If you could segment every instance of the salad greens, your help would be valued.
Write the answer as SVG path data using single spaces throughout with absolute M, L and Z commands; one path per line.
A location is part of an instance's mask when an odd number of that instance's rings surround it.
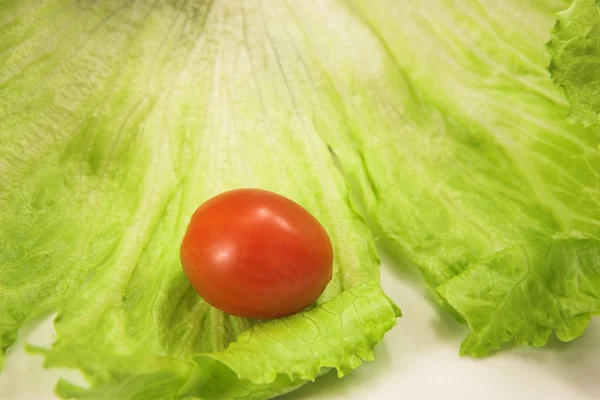
M 277 62 L 264 30 L 261 8 L 241 10 L 238 5 L 180 2 L 155 4 L 127 1 L 113 2 L 48 1 L 42 4 L 18 1 L 4 5 L 0 19 L 0 135 L 1 139 L 0 184 L 0 347 L 4 350 L 14 343 L 20 325 L 54 307 L 59 312 L 54 324 L 58 337 L 53 347 L 45 351 L 48 365 L 81 368 L 91 384 L 87 391 L 62 382 L 57 389 L 62 397 L 139 398 L 196 395 L 207 398 L 265 398 L 288 391 L 335 367 L 341 377 L 372 356 L 372 348 L 395 323 L 399 310 L 379 289 L 378 259 L 366 225 L 350 203 L 347 184 L 334 164 L 327 146 L 304 116 L 292 111 L 281 113 L 280 103 L 292 100 L 276 90 L 286 86 L 267 84 L 273 79 L 260 64 Z M 326 226 L 337 252 L 333 279 L 313 310 L 277 321 L 254 321 L 227 316 L 204 303 L 189 285 L 179 262 L 179 246 L 191 214 L 201 202 L 221 191 L 243 186 L 261 187 L 287 195 L 311 211 Z M 239 23 L 246 14 L 257 22 L 252 29 Z M 256 53 L 247 52 L 244 41 L 255 42 Z M 215 41 L 224 34 L 228 40 Z
M 598 117 L 596 62 L 598 31 L 597 6 L 590 0 L 578 0 L 561 16 L 550 45 L 552 78 L 567 91 L 555 88 L 547 70 L 550 59 L 546 47 L 557 12 L 570 6 L 568 1 L 412 0 L 399 4 L 390 0 L 247 2 L 147 0 L 6 0 L 0 3 L 0 298 L 0 349 L 7 350 L 26 321 L 55 308 L 57 339 L 51 349 L 42 349 L 48 365 L 79 368 L 89 380 L 89 389 L 60 381 L 56 391 L 65 398 L 134 397 L 266 398 L 290 391 L 333 367 L 342 376 L 373 356 L 372 350 L 401 313 L 379 288 L 378 260 L 367 224 L 390 252 L 417 265 L 428 288 L 439 304 L 472 329 L 460 348 L 462 353 L 481 357 L 510 339 L 521 345 L 543 346 L 554 329 L 561 340 L 572 340 L 583 332 L 591 316 L 600 312 L 600 153 L 593 125 Z M 247 185 L 283 193 L 314 213 L 331 235 L 336 255 L 334 278 L 314 308 L 281 320 L 257 321 L 230 317 L 206 305 L 190 287 L 179 266 L 178 249 L 187 221 L 197 205 L 218 192 Z M 572 122 L 568 123 L 569 99 L 573 103 Z
M 461 346 L 461 353 L 482 357 L 505 341 L 538 346 L 545 344 L 551 330 L 557 330 L 561 339 L 570 340 L 581 334 L 591 315 L 600 313 L 600 267 L 597 256 L 600 243 L 600 157 L 595 131 L 567 123 L 569 105 L 563 93 L 555 88 L 546 68 L 550 57 L 545 47 L 562 3 L 540 2 L 449 2 L 428 1 L 410 2 L 403 7 L 385 7 L 382 0 L 364 2 L 356 11 L 379 38 L 384 38 L 390 59 L 389 81 L 382 81 L 378 92 L 368 92 L 365 84 L 361 92 L 372 93 L 373 100 L 361 103 L 378 105 L 361 114 L 352 112 L 349 120 L 374 128 L 355 131 L 361 150 L 349 155 L 341 154 L 341 163 L 362 183 L 363 196 L 369 218 L 375 222 L 391 250 L 400 250 L 419 267 L 426 284 L 442 305 L 470 326 L 471 333 Z M 553 256 L 539 249 L 561 249 L 577 240 L 573 256 Z M 340 137 L 334 148 L 343 147 L 344 139 Z M 351 161 L 359 153 L 362 164 Z M 344 78 L 362 75 L 342 74 Z
M 600 3 L 596 0 L 575 0 L 567 10 L 558 13 L 559 19 L 552 33 L 552 40 L 549 47 L 553 57 L 550 68 L 553 78 L 557 85 L 563 88 L 572 106 L 569 118 L 573 123 L 580 123 L 587 126 L 600 122 Z

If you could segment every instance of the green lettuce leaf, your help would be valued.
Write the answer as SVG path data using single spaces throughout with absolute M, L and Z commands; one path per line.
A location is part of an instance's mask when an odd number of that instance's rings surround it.
M 546 44 L 558 10 L 568 7 L 567 1 L 405 1 L 401 6 L 390 0 L 250 2 L 122 1 L 13 0 L 0 7 L 0 202 L 0 346 L 9 347 L 23 322 L 51 308 L 58 308 L 56 344 L 45 352 L 49 364 L 81 368 L 92 385 L 86 390 L 61 381 L 57 388 L 63 397 L 146 397 L 150 396 L 267 397 L 289 391 L 330 367 L 344 374 L 371 356 L 370 350 L 393 323 L 398 310 L 378 289 L 378 259 L 364 218 L 390 252 L 417 265 L 434 298 L 473 330 L 462 346 L 462 354 L 484 355 L 510 339 L 520 344 L 543 345 L 552 329 L 565 341 L 580 335 L 591 315 L 599 314 L 600 154 L 593 129 L 568 123 L 569 103 L 548 77 Z M 238 186 L 259 186 L 286 194 L 313 212 L 331 233 L 336 253 L 335 278 L 315 308 L 285 321 L 251 321 L 228 317 L 205 305 L 188 286 L 178 264 L 177 247 L 190 214 L 199 203 L 220 191 Z M 307 317 L 324 333 L 311 342 L 316 332 Z
M 569 8 L 559 13 L 559 19 L 552 32 L 552 39 L 549 44 L 549 49 L 552 55 L 552 59 L 549 68 L 555 83 L 564 90 L 571 104 L 570 121 L 588 126 L 600 122 L 600 3 L 596 0 L 575 0 Z
M 367 215 L 382 243 L 401 260 L 408 259 L 418 266 L 429 289 L 442 306 L 474 330 L 462 345 L 461 354 L 483 356 L 506 341 L 539 346 L 545 344 L 549 329 L 557 329 L 560 339 L 569 340 L 581 333 L 591 315 L 600 314 L 597 263 L 586 266 L 591 288 L 549 291 L 546 298 L 560 303 L 559 307 L 537 301 L 541 285 L 553 288 L 568 284 L 573 260 L 557 257 L 535 266 L 538 271 L 523 281 L 519 279 L 528 268 L 523 257 L 513 256 L 513 248 L 547 248 L 555 240 L 587 239 L 595 249 L 600 238 L 600 155 L 594 130 L 567 123 L 569 103 L 547 75 L 548 55 L 545 47 L 557 11 L 567 6 L 564 2 L 482 1 L 424 1 L 404 2 L 402 7 L 393 7 L 388 0 L 355 1 L 352 11 L 370 30 L 373 38 L 370 53 L 350 40 L 343 42 L 304 13 L 297 19 L 312 21 L 304 26 L 316 49 L 320 44 L 327 73 L 313 75 L 314 81 L 331 83 L 328 90 L 344 99 L 345 123 L 350 127 L 347 135 L 322 129 L 346 172 L 357 184 Z
M 81 389 L 62 382 L 57 389 L 63 397 L 157 398 L 177 395 L 261 398 L 287 392 L 333 367 L 341 376 L 372 357 L 372 349 L 394 324 L 400 310 L 378 289 L 378 260 L 369 231 L 349 198 L 349 188 L 307 115 L 295 112 L 283 70 L 275 79 L 262 64 L 275 65 L 280 61 L 264 27 L 277 21 L 260 7 L 221 3 L 122 1 L 50 1 L 3 2 L 0 12 L 0 246 L 0 344 L 2 353 L 15 342 L 18 330 L 27 320 L 56 308 L 56 343 L 45 351 L 49 365 L 81 368 L 91 385 Z M 178 257 L 178 248 L 191 213 L 201 202 L 219 192 L 237 187 L 259 187 L 279 192 L 301 203 L 322 222 L 331 235 L 336 255 L 333 279 L 313 309 L 281 321 L 258 321 L 235 318 L 209 307 L 191 288 L 183 274 Z
M 194 355 L 190 361 L 179 358 L 159 357 L 143 352 L 121 355 L 116 353 L 107 359 L 105 350 L 91 349 L 87 337 L 59 340 L 52 351 L 47 353 L 47 366 L 82 367 L 92 387 L 89 391 L 63 381 L 59 382 L 56 393 L 65 398 L 164 398 L 189 397 L 206 399 L 269 398 L 298 387 L 333 367 L 337 368 L 340 377 L 350 372 L 365 360 L 373 361 L 373 345 L 380 342 L 383 336 L 395 323 L 397 310 L 382 292 L 377 283 L 358 285 L 316 308 L 285 318 L 254 326 L 240 334 L 225 351 Z
M 478 264 L 471 267 L 464 273 L 444 284 L 437 289 L 466 320 L 472 332 L 462 345 L 461 351 L 468 354 L 485 355 L 488 349 L 498 348 L 498 344 L 514 338 L 518 345 L 544 346 L 553 329 L 560 340 L 569 341 L 581 335 L 588 324 L 592 314 L 597 314 L 600 309 L 600 243 L 595 240 L 578 239 L 556 240 L 532 244 L 526 244 L 505 249 Z

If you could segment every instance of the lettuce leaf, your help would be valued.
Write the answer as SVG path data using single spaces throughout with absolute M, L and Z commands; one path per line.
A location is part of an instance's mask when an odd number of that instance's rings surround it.
M 593 259 L 576 275 L 577 263 L 568 257 L 554 257 L 530 267 L 516 249 L 523 249 L 524 254 L 539 254 L 541 248 L 554 248 L 555 241 L 586 240 L 590 248 L 598 249 L 600 236 L 600 155 L 594 130 L 567 123 L 569 105 L 562 92 L 554 87 L 546 69 L 549 59 L 545 46 L 557 11 L 567 6 L 564 2 L 431 1 L 405 2 L 402 7 L 393 7 L 388 0 L 356 1 L 353 12 L 370 29 L 374 39 L 372 46 L 386 54 L 379 59 L 375 51 L 352 51 L 356 44 L 349 42 L 344 46 L 319 24 L 305 24 L 314 44 L 325 41 L 320 58 L 331 60 L 327 74 L 312 79 L 321 82 L 331 76 L 331 90 L 344 99 L 351 140 L 338 133 L 326 136 L 347 174 L 358 184 L 366 212 L 383 244 L 401 260 L 408 259 L 417 265 L 432 294 L 444 308 L 469 325 L 473 331 L 461 346 L 461 353 L 481 357 L 510 339 L 521 345 L 545 345 L 550 329 L 557 329 L 560 338 L 567 341 L 581 334 L 591 315 L 600 313 L 597 259 Z M 562 288 L 579 274 L 590 286 Z M 550 305 L 538 299 L 543 287 L 551 288 L 542 293 Z M 310 20 L 306 12 L 298 20 Z M 343 73 L 335 69 L 343 64 Z M 363 54 L 374 54 L 365 60 Z
M 587 326 L 592 314 L 597 314 L 600 309 L 600 245 L 597 240 L 575 239 L 558 239 L 532 244 L 525 244 L 505 249 L 470 267 L 467 271 L 437 289 L 466 320 L 472 332 L 462 345 L 461 351 L 468 354 L 485 355 L 488 349 L 498 348 L 498 344 L 514 338 L 518 345 L 544 346 L 553 329 L 560 340 L 569 341 L 581 335 Z
M 562 340 L 572 340 L 584 330 L 591 315 L 599 314 L 600 154 L 593 128 L 568 124 L 569 102 L 548 76 L 546 44 L 557 12 L 569 5 L 564 1 L 405 1 L 401 7 L 391 0 L 249 2 L 113 1 L 6 1 L 0 9 L 0 181 L 0 346 L 7 349 L 26 320 L 53 307 L 60 312 L 55 322 L 58 338 L 52 349 L 44 349 L 49 365 L 82 369 L 92 385 L 85 389 L 61 382 L 57 389 L 63 397 L 270 397 L 290 390 L 332 367 L 342 375 L 372 356 L 371 350 L 400 312 L 378 288 L 378 262 L 367 223 L 390 252 L 417 265 L 429 290 L 442 306 L 473 330 L 460 349 L 462 353 L 481 357 L 510 339 L 521 345 L 542 346 L 554 329 Z M 332 233 L 336 254 L 335 278 L 314 309 L 282 321 L 251 321 L 228 317 L 205 305 L 189 287 L 179 268 L 176 250 L 191 212 L 200 202 L 220 191 L 238 186 L 258 186 L 284 193 L 310 209 Z
M 57 391 L 64 397 L 148 398 L 185 396 L 264 398 L 289 391 L 333 367 L 342 376 L 372 357 L 372 350 L 399 315 L 399 309 L 379 290 L 378 260 L 369 230 L 349 199 L 349 190 L 327 147 L 306 117 L 280 104 L 293 105 L 284 74 L 277 75 L 278 86 L 268 84 L 275 78 L 264 71 L 262 64 L 276 65 L 279 61 L 265 29 L 267 17 L 260 8 L 221 3 L 121 1 L 4 1 L 0 13 L 0 209 L 0 346 L 3 352 L 15 342 L 18 329 L 28 320 L 54 307 L 57 341 L 46 353 L 48 365 L 81 368 L 91 385 L 87 390 L 62 382 Z M 268 188 L 293 198 L 317 216 L 331 234 L 336 254 L 333 279 L 313 309 L 280 321 L 258 321 L 235 318 L 207 306 L 190 287 L 181 270 L 177 251 L 190 215 L 200 203 L 220 191 L 245 186 Z
M 568 119 L 574 123 L 579 123 L 585 126 L 596 124 L 600 121 L 600 3 L 596 0 L 575 0 L 569 8 L 559 13 L 559 19 L 552 32 L 552 39 L 549 45 L 552 58 L 549 68 L 555 83 L 564 90 L 571 104 L 571 111 Z
M 395 309 L 376 283 L 360 284 L 313 309 L 285 318 L 253 326 L 242 333 L 224 351 L 192 355 L 190 360 L 179 357 L 158 357 L 142 351 L 131 354 L 113 354 L 107 358 L 105 349 L 89 348 L 89 337 L 69 337 L 67 342 L 61 338 L 50 352 L 37 350 L 47 354 L 47 365 L 82 368 L 91 385 L 91 389 L 84 390 L 65 381 L 58 382 L 57 393 L 64 398 L 200 398 L 207 399 L 268 398 L 292 390 L 335 366 L 341 378 L 365 361 L 373 360 L 373 347 L 394 324 L 397 316 Z

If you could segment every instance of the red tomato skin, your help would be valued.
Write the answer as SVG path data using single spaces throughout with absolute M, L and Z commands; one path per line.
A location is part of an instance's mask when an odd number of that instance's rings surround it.
M 224 312 L 240 317 L 266 319 L 277 318 L 293 314 L 312 304 L 322 293 L 332 277 L 333 265 L 333 247 L 327 232 L 314 216 L 292 200 L 272 192 L 260 189 L 235 189 L 218 195 L 203 203 L 193 214 L 182 243 L 180 253 L 183 269 L 192 286 L 205 301 Z

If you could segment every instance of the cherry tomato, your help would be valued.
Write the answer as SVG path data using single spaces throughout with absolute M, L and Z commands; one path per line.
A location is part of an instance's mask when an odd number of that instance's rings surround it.
M 219 194 L 202 204 L 193 215 L 182 243 L 180 253 L 183 269 L 193 288 L 211 305 L 229 314 L 249 318 L 277 318 L 295 313 L 312 304 L 321 294 L 332 277 L 333 249 L 329 236 L 318 220 L 298 204 L 287 198 L 272 192 L 258 189 L 237 189 Z

